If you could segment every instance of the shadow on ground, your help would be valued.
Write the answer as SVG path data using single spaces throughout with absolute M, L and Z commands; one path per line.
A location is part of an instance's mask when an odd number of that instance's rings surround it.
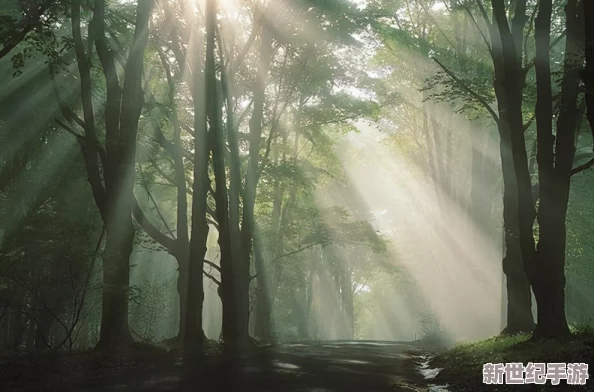
M 344 392 L 425 391 L 423 378 L 414 368 L 417 351 L 413 345 L 405 343 L 383 342 L 360 342 L 335 341 L 331 342 L 305 342 L 281 345 L 275 348 L 259 348 L 256 354 L 248 358 L 228 360 L 219 355 L 207 357 L 202 366 L 198 364 L 186 364 L 172 356 L 164 356 L 158 361 L 138 361 L 133 364 L 123 363 L 108 367 L 84 365 L 84 369 L 64 368 L 64 363 L 60 369 L 44 377 L 30 377 L 32 369 L 21 368 L 13 371 L 12 380 L 8 380 L 4 367 L 0 378 L 11 382 L 0 385 L 1 391 L 75 391 L 79 392 L 156 391 L 189 391 L 320 392 Z

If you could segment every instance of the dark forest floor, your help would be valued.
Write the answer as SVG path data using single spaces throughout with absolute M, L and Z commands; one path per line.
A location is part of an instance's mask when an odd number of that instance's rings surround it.
M 151 348 L 140 348 L 124 356 L 108 357 L 91 352 L 57 356 L 18 357 L 3 361 L 0 365 L 0 391 L 66 391 L 70 392 L 165 391 L 214 391 L 295 392 L 339 392 L 426 391 L 424 379 L 415 369 L 415 362 L 421 351 L 407 343 L 357 341 L 353 342 L 304 342 L 297 344 L 287 344 L 274 348 L 259 348 L 252 357 L 227 361 L 219 353 L 207 356 L 203 366 L 195 365 L 185 366 L 173 353 Z

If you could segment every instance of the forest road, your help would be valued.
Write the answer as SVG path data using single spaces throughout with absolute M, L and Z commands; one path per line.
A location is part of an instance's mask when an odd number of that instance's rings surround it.
M 426 383 L 415 367 L 418 349 L 411 343 L 368 341 L 320 341 L 284 344 L 274 348 L 263 349 L 261 355 L 234 361 L 233 365 L 214 358 L 200 371 L 195 368 L 184 372 L 181 364 L 175 365 L 167 369 L 159 368 L 147 369 L 143 371 L 125 372 L 102 379 L 87 380 L 75 390 L 82 392 L 115 392 L 119 391 L 150 392 L 178 391 L 182 392 L 199 391 L 272 392 L 371 392 L 426 391 Z

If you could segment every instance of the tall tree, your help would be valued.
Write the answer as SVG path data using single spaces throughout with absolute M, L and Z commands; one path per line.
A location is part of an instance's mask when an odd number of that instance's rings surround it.
M 570 182 L 575 151 L 575 138 L 578 121 L 578 99 L 580 79 L 579 74 L 583 66 L 583 3 L 578 0 L 568 0 L 565 7 L 565 18 L 566 37 L 558 115 L 556 119 L 555 134 L 553 134 L 554 115 L 550 60 L 550 34 L 553 4 L 551 0 L 541 0 L 535 25 L 536 56 L 535 61 L 537 96 L 536 112 L 539 186 L 540 190 L 540 198 L 538 214 L 539 239 L 535 249 L 527 246 L 523 251 L 525 259 L 525 268 L 533 288 L 538 307 L 537 325 L 534 334 L 538 337 L 556 337 L 569 334 L 565 311 L 565 273 L 566 221 Z M 532 224 L 525 223 L 525 230 L 521 235 L 527 237 L 530 233 L 530 241 L 524 237 L 523 242 L 533 245 Z
M 129 258 L 132 251 L 135 231 L 132 219 L 136 142 L 138 124 L 144 101 L 142 82 L 144 52 L 148 39 L 148 25 L 154 1 L 150 0 L 140 2 L 137 7 L 134 35 L 124 70 L 123 87 L 120 82 L 116 68 L 115 51 L 110 48 L 105 30 L 105 0 L 96 1 L 88 37 L 86 51 L 81 26 L 81 4 L 79 0 L 73 0 L 71 4 L 72 31 L 81 86 L 81 97 L 83 112 L 82 122 L 86 137 L 77 138 L 81 146 L 94 198 L 106 229 L 106 243 L 103 255 L 103 294 L 101 330 L 98 349 L 116 349 L 122 343 L 131 341 L 128 323 Z M 107 96 L 105 111 L 105 147 L 99 141 L 93 101 L 93 84 L 91 76 L 92 62 L 92 42 L 94 42 L 106 82 Z
M 204 341 L 202 309 L 204 300 L 203 275 L 204 258 L 207 250 L 208 227 L 207 218 L 207 200 L 210 181 L 208 170 L 210 156 L 209 139 L 209 132 L 207 127 L 206 104 L 209 100 L 208 91 L 205 87 L 205 76 L 201 69 L 204 43 L 200 29 L 195 26 L 192 39 L 193 45 L 192 55 L 196 57 L 184 59 L 190 63 L 191 78 L 190 89 L 193 98 L 194 120 L 194 164 L 191 233 L 187 282 L 187 298 L 185 339 L 184 346 L 187 355 L 202 354 Z M 214 13 L 215 0 L 208 0 L 206 14 L 208 18 L 210 13 Z
M 529 239 L 523 235 L 526 229 L 521 223 L 530 221 L 530 228 L 534 219 L 534 209 L 524 134 L 526 128 L 523 117 L 523 94 L 525 83 L 525 74 L 523 66 L 523 47 L 524 29 L 528 19 L 526 13 L 526 0 L 521 0 L 514 3 L 513 18 L 508 20 L 504 1 L 492 0 L 493 16 L 489 31 L 491 39 L 491 53 L 494 69 L 494 87 L 497 100 L 499 116 L 498 128 L 501 142 L 500 146 L 504 184 L 504 222 L 506 233 L 506 247 L 515 257 L 506 256 L 503 261 L 503 270 L 507 277 L 508 293 L 508 308 L 508 321 L 507 332 L 514 332 L 531 330 L 533 325 L 532 313 L 527 311 L 531 308 L 531 293 L 523 266 L 526 261 L 526 246 Z M 481 5 L 481 14 L 485 14 Z

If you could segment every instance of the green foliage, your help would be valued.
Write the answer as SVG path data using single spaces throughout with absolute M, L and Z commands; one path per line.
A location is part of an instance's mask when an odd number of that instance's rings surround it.
M 591 363 L 594 358 L 594 338 L 590 331 L 578 331 L 566 339 L 551 341 L 544 343 L 530 340 L 530 335 L 501 336 L 474 343 L 462 344 L 450 350 L 440 354 L 431 362 L 431 366 L 440 368 L 444 367 L 435 380 L 436 383 L 446 383 L 457 391 L 485 391 L 492 390 L 482 383 L 482 366 L 486 363 L 502 363 L 519 362 L 525 364 L 529 362 L 536 363 L 540 362 L 549 363 L 555 362 L 570 363 Z M 555 386 L 550 385 L 543 390 L 555 390 Z M 519 386 L 514 386 L 514 390 L 518 390 Z
M 40 55 L 45 58 L 51 72 L 55 73 L 64 68 L 67 63 L 62 54 L 69 51 L 72 47 L 72 40 L 67 31 L 61 28 L 68 3 L 62 0 L 49 2 L 40 0 L 21 2 L 10 0 L 3 0 L 0 4 L 0 8 L 3 12 L 0 16 L 0 43 L 5 49 L 17 44 L 18 48 L 10 57 L 15 71 L 14 76 L 22 73 L 21 69 L 25 66 L 26 61 L 34 56 Z

